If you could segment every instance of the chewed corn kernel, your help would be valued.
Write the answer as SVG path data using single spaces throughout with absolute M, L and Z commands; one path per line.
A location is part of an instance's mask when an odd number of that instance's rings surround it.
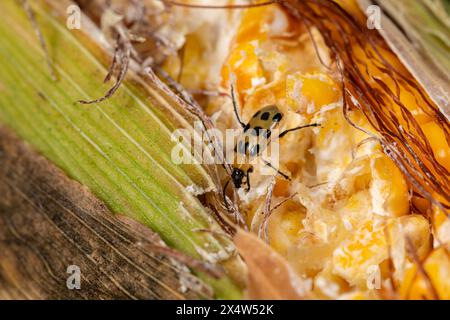
M 377 223 L 372 220 L 367 220 L 361 227 L 356 230 L 350 239 L 346 241 L 334 251 L 332 260 L 334 272 L 347 280 L 351 284 L 355 284 L 363 289 L 367 289 L 367 274 L 370 268 L 374 266 L 379 266 L 388 256 L 384 227 L 384 223 Z
M 353 138 L 356 130 L 349 125 L 342 114 L 342 110 L 338 108 L 332 108 L 322 114 L 321 119 L 315 120 L 321 123 L 321 127 L 315 138 L 315 145 L 313 151 L 316 159 L 317 169 L 316 173 L 319 181 L 333 181 L 339 178 L 343 173 L 352 160 Z
M 287 251 L 298 239 L 299 233 L 303 228 L 302 220 L 304 219 L 304 214 L 300 209 L 294 210 L 291 208 L 293 210 L 284 211 L 278 211 L 272 214 L 271 218 L 269 220 L 269 240 L 273 248 L 277 251 L 285 255 L 286 255 Z

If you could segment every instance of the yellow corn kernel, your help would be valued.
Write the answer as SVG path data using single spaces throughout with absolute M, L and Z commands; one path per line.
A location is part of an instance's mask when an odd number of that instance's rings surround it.
M 447 244 L 450 244 L 450 216 L 444 212 L 440 207 L 434 206 L 433 209 L 433 224 L 436 231 L 436 237 L 441 241 Z
M 408 238 L 415 252 L 420 259 L 425 258 L 431 249 L 431 240 L 430 225 L 427 219 L 421 215 L 406 215 L 393 220 L 389 225 L 391 247 L 394 261 L 399 257 L 394 256 L 397 254 L 406 256 L 407 246 L 406 240 Z M 397 251 L 395 250 L 397 246 L 402 246 Z
M 373 195 L 373 204 L 375 212 L 381 215 L 401 216 L 407 214 L 409 211 L 409 197 L 408 186 L 401 172 L 392 160 L 383 154 L 377 154 L 372 160 L 373 175 L 372 178 L 371 194 Z
M 287 103 L 292 109 L 305 114 L 313 114 L 320 110 L 324 106 L 337 102 L 341 96 L 339 87 L 333 79 L 327 75 L 322 73 L 309 73 L 305 74 L 295 73 L 288 76 L 286 82 L 286 91 Z
M 449 217 L 439 208 L 435 206 L 434 208 L 433 206 L 433 221 L 436 228 L 438 228 L 442 226 L 443 224 L 449 220 Z
M 222 69 L 222 83 L 225 88 L 230 80 L 230 73 L 234 74 L 236 78 L 236 89 L 241 95 L 246 93 L 244 92 L 252 88 L 260 81 L 264 78 L 263 70 L 256 52 L 255 44 L 245 43 L 236 46 L 232 51 Z
M 400 296 L 404 299 L 432 299 L 437 298 L 446 300 L 450 300 L 450 261 L 448 249 L 449 248 L 442 247 L 435 249 L 423 263 L 423 267 L 426 273 L 426 276 L 421 273 L 416 265 L 412 265 L 407 271 L 403 282 L 400 288 Z M 429 282 L 427 279 L 428 276 Z
M 401 285 L 408 267 L 413 260 L 411 253 L 411 249 L 413 250 L 419 259 L 424 259 L 429 253 L 431 249 L 431 234 L 430 225 L 427 219 L 421 215 L 408 215 L 391 220 L 388 226 L 389 233 L 388 233 L 390 256 L 393 267 L 393 278 L 396 282 L 397 286 Z
M 268 6 L 263 6 L 250 9 L 245 11 L 242 17 L 240 26 L 239 26 L 236 37 L 236 43 L 247 43 L 256 40 L 263 40 L 263 41 L 267 39 L 267 33 L 268 29 L 267 26 L 269 19 L 272 15 L 273 9 Z
M 172 56 L 165 61 L 163 67 L 175 80 L 180 76 L 180 82 L 185 88 L 189 89 L 200 88 L 204 87 L 205 82 L 208 78 L 209 69 L 207 68 L 200 67 L 205 59 L 204 54 L 206 50 L 203 39 L 197 34 L 191 34 L 186 36 L 186 41 L 185 43 L 183 57 L 176 55 Z
M 409 216 L 404 216 L 397 219 L 402 225 L 403 229 L 403 233 L 410 241 L 419 258 L 422 259 L 426 257 L 432 248 L 431 237 L 430 225 L 428 221 L 424 216 L 420 215 L 407 215 Z
M 423 125 L 422 124 L 422 129 L 430 144 L 434 154 L 437 161 L 450 172 L 450 147 L 447 143 L 443 130 L 434 122 L 429 122 Z
M 269 220 L 268 233 L 269 231 L 269 240 L 272 247 L 278 252 L 285 256 L 286 256 L 288 249 L 292 247 L 298 240 L 300 231 L 303 229 L 303 221 L 305 214 L 299 209 L 296 210 L 293 206 L 284 211 L 280 209 L 273 213 Z

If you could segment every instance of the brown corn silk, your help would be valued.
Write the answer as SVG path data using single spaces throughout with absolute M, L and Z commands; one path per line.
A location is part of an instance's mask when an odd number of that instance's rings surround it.
M 425 198 L 448 214 L 450 198 L 449 172 L 436 159 L 429 142 L 420 125 L 411 112 L 402 102 L 400 98 L 402 91 L 413 95 L 415 102 L 425 114 L 441 128 L 444 133 L 447 144 L 450 145 L 450 133 L 448 120 L 409 73 L 393 65 L 397 60 L 377 31 L 368 29 L 365 24 L 353 17 L 338 4 L 332 1 L 324 0 L 286 0 L 281 3 L 293 17 L 301 21 L 309 28 L 314 27 L 318 29 L 336 62 L 336 68 L 342 82 L 344 105 L 344 115 L 351 124 L 379 140 L 386 154 L 397 164 L 412 186 L 415 193 Z M 362 112 L 369 122 L 372 128 L 361 128 L 352 117 L 356 109 Z M 386 84 L 391 82 L 393 86 Z

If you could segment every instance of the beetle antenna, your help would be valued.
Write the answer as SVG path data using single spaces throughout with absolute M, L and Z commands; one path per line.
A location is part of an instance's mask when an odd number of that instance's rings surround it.
M 241 119 L 238 112 L 237 107 L 237 103 L 235 95 L 235 92 L 233 84 L 230 84 L 231 90 L 231 95 L 233 106 L 234 112 L 237 119 L 239 123 L 242 127 L 243 128 L 245 128 L 246 125 L 245 124 Z
M 317 127 L 321 126 L 321 124 L 315 123 L 314 124 L 310 124 L 297 127 L 286 130 L 281 133 L 278 137 L 278 139 L 281 138 L 287 134 L 287 133 L 299 130 L 310 127 Z

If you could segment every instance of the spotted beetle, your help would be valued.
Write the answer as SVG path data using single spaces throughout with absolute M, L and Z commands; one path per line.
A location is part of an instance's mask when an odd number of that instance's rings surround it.
M 234 113 L 243 131 L 241 135 L 239 136 L 234 148 L 234 162 L 232 165 L 231 179 L 228 180 L 224 187 L 224 200 L 225 198 L 225 192 L 228 185 L 231 180 L 236 189 L 240 189 L 245 183 L 246 187 L 246 191 L 250 191 L 250 175 L 253 171 L 253 166 L 249 163 L 252 158 L 260 156 L 263 150 L 269 145 L 272 132 L 278 125 L 283 118 L 283 114 L 276 105 L 268 105 L 257 111 L 252 117 L 248 123 L 244 123 L 241 119 L 239 115 L 233 86 L 231 86 L 231 94 L 233 105 Z M 318 127 L 320 124 L 315 123 L 292 128 L 281 132 L 276 139 L 280 139 L 290 132 L 295 131 L 309 127 Z M 264 163 L 286 179 L 290 180 L 289 176 L 279 170 L 266 160 L 262 159 Z M 238 161 L 238 159 L 243 160 L 245 161 Z

